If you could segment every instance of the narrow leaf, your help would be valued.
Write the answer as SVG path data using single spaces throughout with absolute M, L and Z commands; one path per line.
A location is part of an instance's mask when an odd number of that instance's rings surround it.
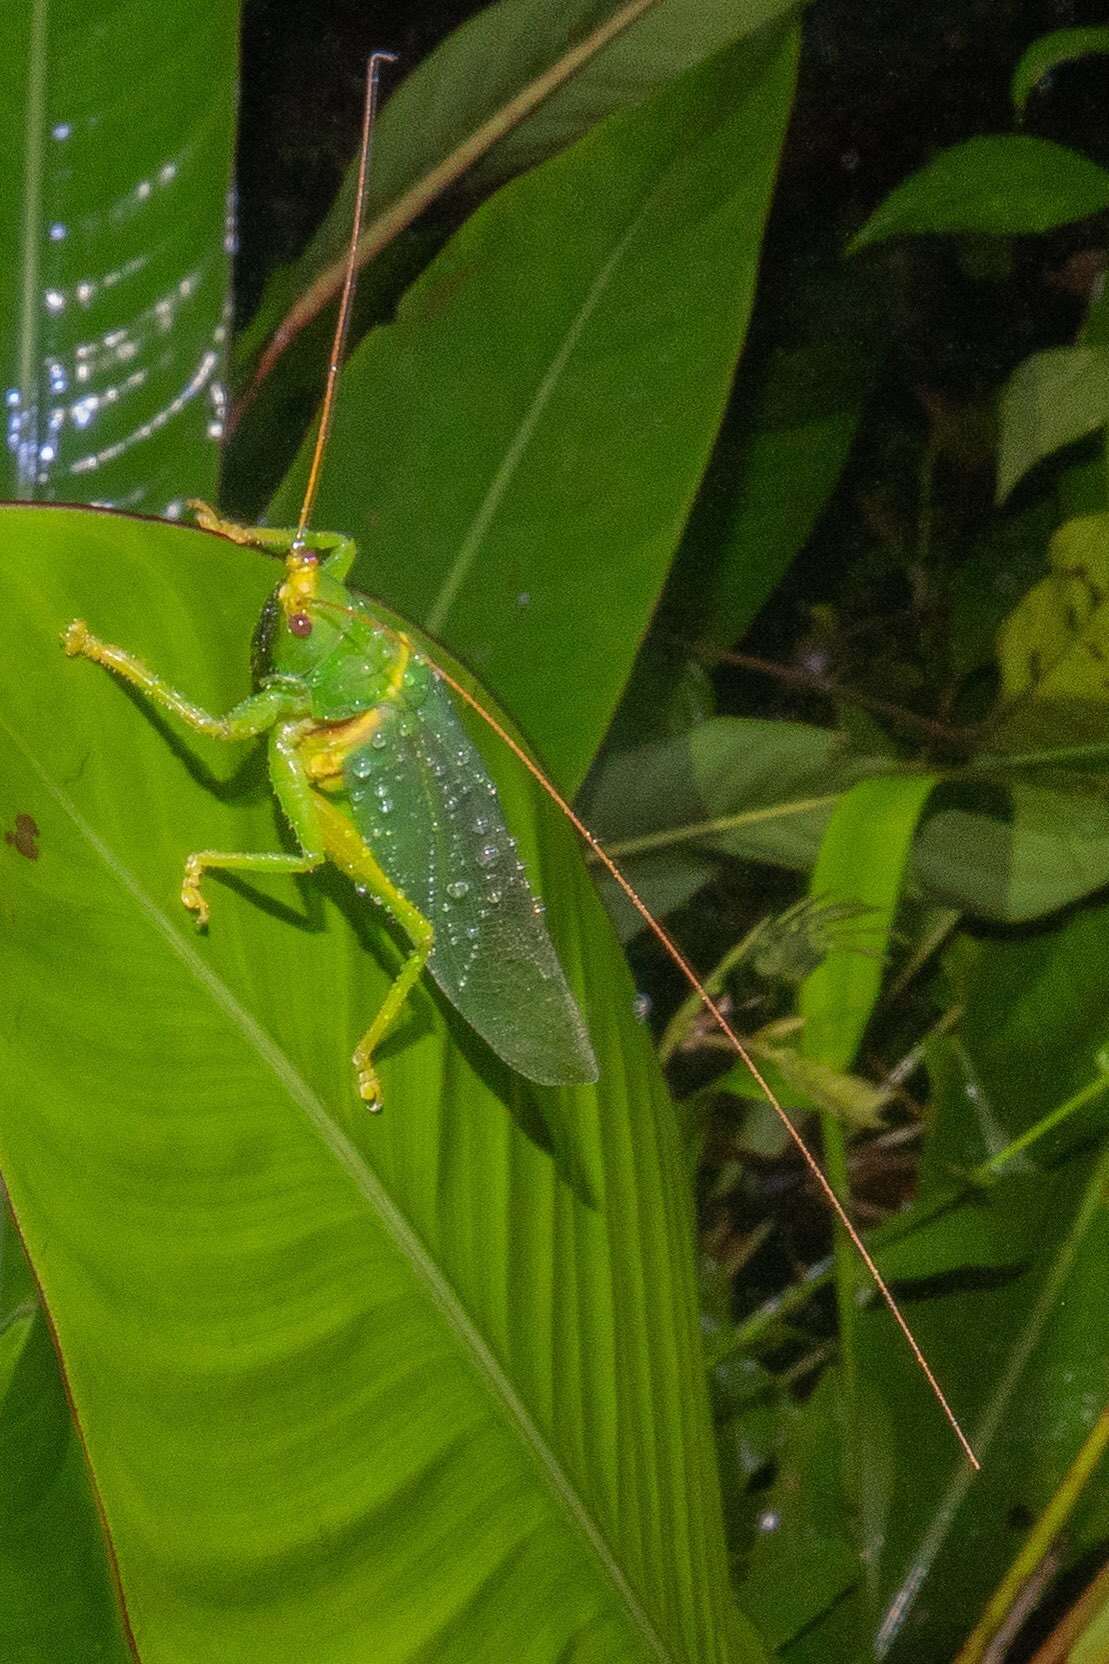
M 1023 116 L 1030 94 L 1041 82 L 1052 77 L 1054 70 L 1062 65 L 1094 53 L 1109 53 L 1109 27 L 1086 26 L 1052 31 L 1033 42 L 1021 57 L 1012 77 L 1010 95 L 1017 114 Z
M 836 803 L 810 881 L 810 894 L 817 902 L 854 902 L 870 910 L 859 922 L 867 927 L 851 945 L 833 945 L 820 966 L 803 982 L 799 1008 L 804 1019 L 802 1054 L 843 1070 L 851 1066 L 880 990 L 894 915 L 904 884 L 911 848 L 919 820 L 936 783 L 935 777 L 926 775 L 861 781 Z
M 849 244 L 853 253 L 894 236 L 970 232 L 1000 235 L 1038 233 L 1102 212 L 1109 204 L 1109 173 L 1079 153 L 1045 140 L 1024 135 L 975 137 L 941 152 L 934 160 L 894 188 Z

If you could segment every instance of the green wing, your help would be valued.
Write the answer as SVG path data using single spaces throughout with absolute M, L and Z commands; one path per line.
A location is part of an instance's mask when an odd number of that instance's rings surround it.
M 427 966 L 449 1000 L 490 1047 L 517 1072 L 543 1085 L 595 1081 L 599 1071 L 586 1029 L 504 820 L 496 789 L 459 718 L 447 689 L 420 664 L 417 671 L 418 705 L 404 698 L 386 707 L 376 739 L 346 759 L 345 780 L 355 822 L 387 875 L 433 924 L 435 936 Z

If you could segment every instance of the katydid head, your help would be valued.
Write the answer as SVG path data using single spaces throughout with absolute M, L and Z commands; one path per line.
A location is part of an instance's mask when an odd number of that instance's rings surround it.
M 350 619 L 356 614 L 342 576 L 349 567 L 351 555 L 345 546 L 321 561 L 317 552 L 309 549 L 291 553 L 287 559 L 285 578 L 266 603 L 254 638 L 253 665 L 255 681 L 274 673 L 309 678 L 335 651 L 350 632 Z
M 320 562 L 317 552 L 304 545 L 297 537 L 294 541 L 286 560 L 286 576 L 277 593 L 285 627 L 293 637 L 307 639 L 313 632 L 312 607 L 317 593 Z

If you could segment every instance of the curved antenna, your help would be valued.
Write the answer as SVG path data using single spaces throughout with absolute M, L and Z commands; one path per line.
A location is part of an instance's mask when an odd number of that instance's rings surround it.
M 323 403 L 307 481 L 291 552 L 300 552 L 304 546 L 304 537 L 316 498 L 323 459 L 331 429 L 339 374 L 349 328 L 357 269 L 357 248 L 362 226 L 366 185 L 369 169 L 372 136 L 376 113 L 380 69 L 383 64 L 395 62 L 397 54 L 379 51 L 373 53 L 368 61 L 354 210 L 335 331 L 330 352 Z
M 798 1151 L 828 1205 L 846 1233 L 895 1322 L 972 1469 L 979 1471 L 981 1465 L 939 1382 L 873 1258 L 835 1190 L 722 1009 L 668 931 L 656 917 L 596 837 L 524 748 L 463 684 L 436 662 L 434 672 L 472 709 L 510 751 L 565 816 L 666 951 L 750 1073 Z

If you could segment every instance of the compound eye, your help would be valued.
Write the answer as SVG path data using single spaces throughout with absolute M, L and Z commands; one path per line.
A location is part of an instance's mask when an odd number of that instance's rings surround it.
M 305 613 L 299 612 L 288 617 L 288 626 L 292 634 L 299 638 L 308 637 L 312 632 L 313 626 L 311 618 Z

